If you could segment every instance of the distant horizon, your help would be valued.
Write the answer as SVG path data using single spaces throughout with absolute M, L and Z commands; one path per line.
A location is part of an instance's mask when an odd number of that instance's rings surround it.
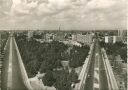
M 98 31 L 102 31 L 100 32 L 104 31 L 102 32 L 111 31 L 119 31 L 116 29 L 114 30 L 110 29 L 112 30 L 107 30 L 103 29 L 105 30 L 0 30 L 0 32 L 3 31 L 12 31 L 16 32 L 25 31 L 45 31 L 43 32 L 47 31 L 45 32 L 49 31 L 53 32 L 51 31 L 55 32 L 53 31 L 58 32 L 87 32 Z M 122 31 L 127 31 L 127 29 L 121 29 L 121 31 L 124 30 Z

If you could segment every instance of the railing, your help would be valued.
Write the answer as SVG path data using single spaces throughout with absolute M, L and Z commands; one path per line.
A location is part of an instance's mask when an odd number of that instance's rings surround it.
M 88 72 L 91 60 L 93 51 L 94 49 L 94 44 L 93 42 L 90 48 L 89 55 L 86 59 L 84 63 L 83 67 L 80 74 L 78 78 L 80 81 L 80 82 L 76 84 L 74 89 L 72 90 L 84 90 L 85 82 L 85 81 L 87 77 Z
M 17 54 L 18 58 L 18 62 L 20 67 L 21 72 L 20 70 L 22 78 L 25 85 L 28 89 L 29 90 L 33 90 L 30 84 L 26 71 L 22 61 L 22 59 L 19 52 L 16 42 L 14 38 L 13 36 L 14 43 L 16 47 Z
M 101 49 L 102 55 L 103 60 L 106 71 L 107 77 L 108 82 L 109 90 L 119 90 L 116 79 L 115 78 L 112 68 L 109 61 L 105 50 L 103 49 Z

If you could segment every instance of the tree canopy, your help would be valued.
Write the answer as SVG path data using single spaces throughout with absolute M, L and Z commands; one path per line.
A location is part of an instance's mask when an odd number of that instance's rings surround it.
M 121 42 L 111 43 L 106 43 L 102 41 L 101 43 L 100 41 L 100 46 L 105 48 L 106 51 L 108 55 L 112 55 L 115 56 L 120 55 L 124 62 L 126 63 L 127 61 L 127 45 Z
M 73 83 L 77 83 L 78 81 L 78 76 L 74 69 L 72 69 L 70 73 L 69 72 L 68 68 L 66 69 L 65 70 L 61 63 L 63 61 L 69 61 L 69 67 L 71 68 L 76 68 L 82 66 L 87 56 L 90 49 L 88 45 L 84 45 L 83 43 L 82 47 L 76 46 L 71 46 L 67 45 L 62 42 L 56 41 L 48 42 L 44 42 L 42 43 L 36 40 L 38 38 L 41 38 L 36 36 L 33 37 L 28 40 L 26 36 L 27 35 L 21 34 L 17 36 L 16 37 L 16 41 L 22 58 L 25 65 L 25 67 L 29 77 L 32 77 L 36 75 L 39 70 L 41 73 L 45 73 L 45 75 L 42 79 L 43 83 L 47 86 L 54 86 L 59 90 L 71 90 L 71 84 Z M 36 39 L 35 39 L 34 37 L 36 37 Z

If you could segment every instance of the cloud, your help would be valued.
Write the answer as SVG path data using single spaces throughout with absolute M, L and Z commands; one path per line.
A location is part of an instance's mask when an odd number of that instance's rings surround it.
M 125 0 L 119 0 L 121 1 L 115 0 L 26 0 L 13 0 L 13 4 L 7 14 L 9 16 L 5 16 L 9 19 L 5 19 L 3 23 L 8 24 L 13 24 L 12 27 L 30 27 L 28 28 L 33 27 L 53 29 L 58 28 L 59 23 L 60 24 L 62 25 L 64 29 L 86 29 L 91 28 L 89 29 L 97 28 L 95 29 L 112 28 L 126 28 L 126 4 Z M 1 12 L 0 16 L 1 15 L 0 17 L 4 16 Z M 0 25 L 4 28 L 4 24 Z M 9 21 L 7 22 L 5 22 L 5 20 Z M 10 27 L 12 25 L 8 26 Z
M 13 4 L 11 8 L 11 13 L 12 15 L 19 14 L 23 15 L 24 14 L 30 14 L 30 12 L 32 9 L 37 7 L 37 2 L 26 3 L 25 1 L 20 2 L 22 1 L 19 0 L 17 3 L 17 0 L 14 0 L 13 3 Z
M 91 9 L 97 9 L 108 8 L 112 6 L 117 2 L 113 0 L 91 0 L 87 5 L 88 8 Z

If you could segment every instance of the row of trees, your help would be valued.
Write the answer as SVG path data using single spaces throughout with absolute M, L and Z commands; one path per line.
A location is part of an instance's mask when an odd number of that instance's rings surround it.
M 17 42 L 22 58 L 27 70 L 30 77 L 34 75 L 34 77 L 38 70 L 39 71 L 43 73 L 44 73 L 48 70 L 53 70 L 54 68 L 61 67 L 61 53 L 68 47 L 62 43 L 55 41 L 54 41 L 50 43 L 41 43 L 37 41 L 34 39 L 29 40 L 29 41 L 25 38 L 19 39 L 22 37 L 18 37 L 16 38 Z
M 62 61 L 69 61 L 69 66 L 75 68 L 76 68 L 83 65 L 83 63 L 85 60 L 88 54 L 89 50 L 89 46 L 85 45 L 81 46 L 83 47 L 74 46 L 70 47 L 70 46 L 64 44 L 64 43 L 57 41 L 53 41 L 50 43 L 45 43 L 47 42 L 41 43 L 37 41 L 33 38 L 29 40 L 27 38 L 24 34 L 20 34 L 22 35 L 16 36 L 16 40 L 22 57 L 24 63 L 26 67 L 29 74 L 34 75 L 40 70 L 40 72 L 44 73 L 48 70 L 52 70 L 56 68 L 62 67 L 61 62 Z
M 27 71 L 29 77 L 32 77 L 36 75 L 39 70 L 41 73 L 45 73 L 45 75 L 42 79 L 44 84 L 47 86 L 53 86 L 57 88 L 59 90 L 70 90 L 71 88 L 71 84 L 79 82 L 78 81 L 78 77 L 77 73 L 76 73 L 74 68 L 76 68 L 82 66 L 88 54 L 90 47 L 86 45 L 81 46 L 83 47 L 73 46 L 69 46 L 64 44 L 64 43 L 57 41 L 53 41 L 49 43 L 45 42 L 43 43 L 39 43 L 41 42 L 36 41 L 36 39 L 32 37 L 32 38 L 28 40 L 26 36 L 27 35 L 22 34 L 20 35 L 16 35 L 16 39 L 18 46 L 21 55 Z M 61 62 L 62 61 L 69 61 L 69 67 L 72 68 L 71 72 L 69 72 L 68 68 L 65 70 L 62 65 Z M 60 68 L 60 70 L 57 69 Z
M 54 87 L 58 89 L 56 90 L 71 90 L 72 86 L 71 88 L 71 85 L 79 82 L 77 73 L 76 73 L 74 69 L 72 69 L 72 70 L 69 74 L 69 70 L 68 69 L 66 70 L 65 69 L 61 70 L 57 71 L 58 70 L 54 71 L 47 71 L 47 72 L 43 78 L 42 80 L 43 80 L 44 85 L 49 86 L 54 86 Z
M 0 32 L 1 36 L 0 34 L 0 44 L 1 52 L 3 52 L 5 46 L 8 39 L 9 33 L 5 32 L 1 33 L 3 32 Z
M 90 50 L 89 46 L 85 45 L 81 47 L 75 46 L 73 46 L 72 50 L 71 48 L 70 58 L 69 62 L 71 63 L 69 63 L 70 67 L 76 68 L 82 66 L 85 60 L 88 55 L 89 50 Z
M 118 55 L 120 55 L 124 62 L 126 63 L 127 61 L 127 45 L 121 42 L 111 43 L 106 43 L 102 41 L 103 42 L 100 42 L 101 47 L 104 47 L 105 48 L 108 55 L 112 55 L 113 57 L 113 58 Z

